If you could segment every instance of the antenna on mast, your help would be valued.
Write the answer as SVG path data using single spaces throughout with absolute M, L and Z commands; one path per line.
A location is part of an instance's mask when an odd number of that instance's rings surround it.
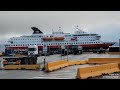
M 77 27 L 75 28 L 78 28 L 78 24 Z
M 76 27 L 77 30 L 80 30 L 78 24 Z
M 59 27 L 59 31 L 58 29 L 59 32 L 63 32 L 60 26 Z
M 54 32 L 53 28 L 52 31 L 53 32 Z
M 61 27 L 59 25 L 59 31 L 61 31 Z
M 77 25 L 76 29 L 80 31 L 84 30 L 83 29 Z

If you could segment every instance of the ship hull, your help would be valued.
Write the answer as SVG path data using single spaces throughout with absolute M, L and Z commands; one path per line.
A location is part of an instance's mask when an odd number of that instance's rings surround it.
M 78 46 L 82 46 L 83 50 L 86 49 L 84 50 L 89 49 L 97 49 L 104 48 L 105 49 L 110 48 L 108 47 L 113 45 L 113 43 L 107 43 L 109 44 L 105 43 L 107 44 L 86 44 L 76 45 Z M 13 48 L 15 50 L 21 50 L 22 51 L 27 50 L 28 47 L 7 47 L 9 48 Z M 50 45 L 52 46 L 48 46 L 49 51 L 51 49 L 60 49 L 60 45 Z M 38 46 L 38 49 L 41 50 L 43 49 L 43 46 Z M 73 45 L 67 45 L 69 49 L 71 49 Z
M 88 44 L 84 45 L 79 45 L 82 46 L 83 49 L 98 49 L 102 48 L 106 49 L 110 47 L 108 46 L 112 46 L 114 44 Z

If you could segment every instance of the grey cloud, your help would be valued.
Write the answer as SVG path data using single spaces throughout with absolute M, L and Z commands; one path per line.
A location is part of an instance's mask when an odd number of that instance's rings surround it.
M 45 33 L 51 33 L 53 28 L 54 31 L 57 31 L 59 26 L 61 26 L 63 31 L 72 33 L 75 25 L 79 25 L 87 29 L 88 32 L 98 33 L 103 35 L 103 40 L 108 40 L 111 38 L 111 41 L 113 40 L 117 40 L 118 37 L 119 39 L 119 34 L 118 34 L 120 27 L 120 12 L 118 11 L 0 11 L 0 37 L 2 40 L 8 38 L 4 36 L 10 35 L 9 34 L 13 36 L 17 34 L 20 35 L 28 35 L 32 33 L 31 27 L 34 26 L 38 27 L 40 29 Z M 113 33 L 115 37 L 110 38 L 110 35 L 113 35 Z
M 117 42 L 120 38 L 120 25 L 118 24 L 110 24 L 102 26 L 101 26 L 94 28 L 93 28 L 90 30 L 96 33 L 98 33 L 103 37 L 101 39 L 105 41 L 113 41 Z

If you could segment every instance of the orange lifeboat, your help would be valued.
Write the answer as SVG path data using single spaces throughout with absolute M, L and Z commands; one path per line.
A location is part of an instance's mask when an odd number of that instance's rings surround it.
M 54 39 L 51 37 L 44 37 L 43 40 L 46 41 L 50 41 Z
M 64 37 L 55 37 L 54 40 L 64 40 Z

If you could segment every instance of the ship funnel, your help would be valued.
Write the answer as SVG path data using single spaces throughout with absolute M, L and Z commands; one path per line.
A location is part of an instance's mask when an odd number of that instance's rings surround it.
M 36 27 L 31 27 L 32 31 L 33 29 L 33 34 L 43 34 L 43 32 Z

